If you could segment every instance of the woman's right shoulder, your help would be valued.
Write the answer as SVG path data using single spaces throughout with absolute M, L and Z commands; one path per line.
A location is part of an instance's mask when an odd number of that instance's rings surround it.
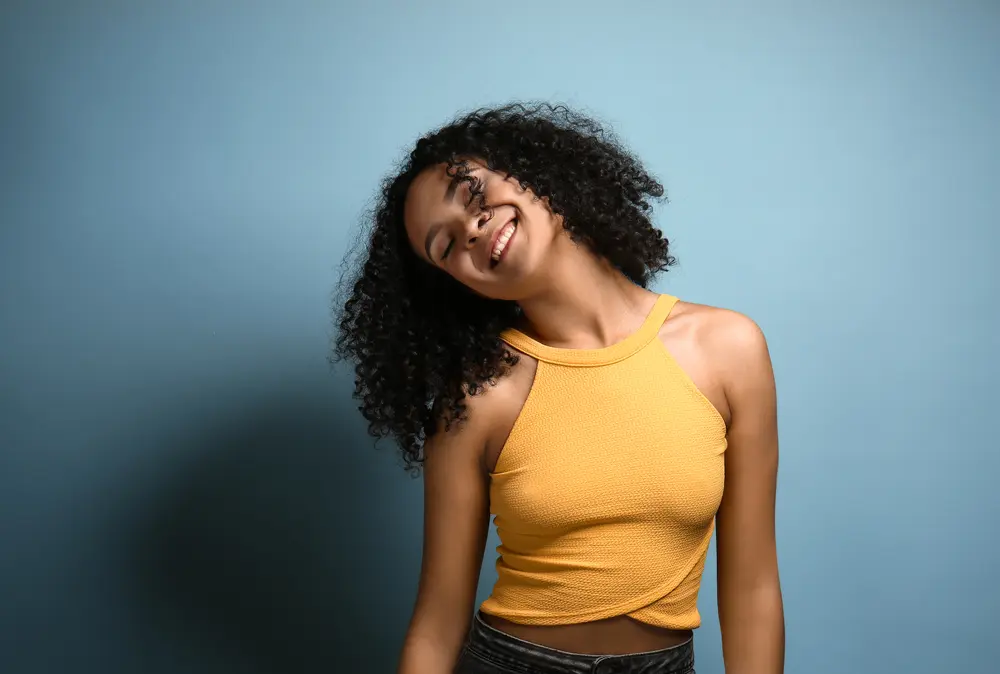
M 467 395 L 465 399 L 466 411 L 462 421 L 445 429 L 443 423 L 437 434 L 428 440 L 428 453 L 438 447 L 449 446 L 477 452 L 486 472 L 492 471 L 503 445 L 523 407 L 533 384 L 538 361 L 518 352 L 517 361 L 502 377 L 484 384 L 481 391 L 474 395 Z

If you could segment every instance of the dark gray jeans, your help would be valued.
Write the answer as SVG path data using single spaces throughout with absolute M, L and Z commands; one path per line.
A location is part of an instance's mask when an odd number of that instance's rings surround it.
M 603 656 L 567 653 L 520 640 L 495 629 L 485 623 L 477 613 L 473 622 L 468 641 L 462 652 L 454 674 L 694 674 L 694 650 L 692 641 L 669 649 L 627 655 Z

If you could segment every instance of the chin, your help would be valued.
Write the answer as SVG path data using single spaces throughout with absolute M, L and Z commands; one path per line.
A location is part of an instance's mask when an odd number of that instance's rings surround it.
M 476 295 L 485 299 L 496 301 L 513 301 L 514 298 L 499 290 L 494 289 L 488 292 L 481 292 L 476 290 L 472 290 Z
M 477 287 L 466 285 L 466 288 L 475 295 L 483 299 L 499 301 L 516 301 L 517 296 L 511 293 L 512 289 L 498 285 L 493 285 L 487 288 Z
M 493 279 L 487 283 L 478 282 L 474 285 L 457 279 L 472 293 L 482 298 L 500 301 L 517 301 L 531 294 L 527 290 L 532 284 L 526 283 L 527 279 L 520 269 L 512 266 L 503 270 L 504 279 Z

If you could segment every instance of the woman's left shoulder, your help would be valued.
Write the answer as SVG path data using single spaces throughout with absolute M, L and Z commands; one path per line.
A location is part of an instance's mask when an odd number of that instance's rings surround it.
M 678 300 L 671 313 L 671 321 L 676 321 L 679 327 L 690 331 L 700 345 L 708 351 L 707 355 L 716 362 L 725 363 L 740 362 L 745 363 L 749 360 L 769 359 L 766 339 L 759 325 L 750 317 L 737 311 L 730 309 Z

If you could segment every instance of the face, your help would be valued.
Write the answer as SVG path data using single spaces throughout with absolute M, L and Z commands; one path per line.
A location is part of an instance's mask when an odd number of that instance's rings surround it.
M 444 164 L 428 168 L 415 178 L 409 189 L 404 208 L 404 221 L 409 241 L 415 253 L 422 259 L 481 295 L 495 299 L 516 300 L 526 295 L 542 270 L 555 240 L 563 231 L 561 218 L 552 214 L 545 201 L 519 186 L 516 180 L 490 170 L 480 163 L 469 160 L 469 175 L 481 184 L 486 208 L 473 192 L 473 184 L 452 178 Z

